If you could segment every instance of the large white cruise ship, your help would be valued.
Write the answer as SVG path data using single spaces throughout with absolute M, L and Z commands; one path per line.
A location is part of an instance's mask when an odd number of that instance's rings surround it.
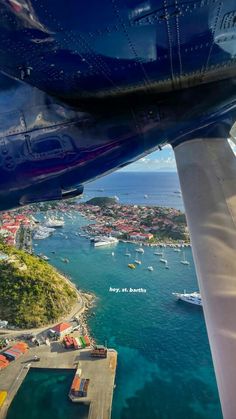
M 200 293 L 196 292 L 191 293 L 187 293 L 183 292 L 185 293 L 173 293 L 171 294 L 175 296 L 179 299 L 186 302 L 196 305 L 202 306 L 202 299 Z
M 38 240 L 39 239 L 44 239 L 50 236 L 55 230 L 54 228 L 50 228 L 43 226 L 39 226 L 35 232 L 34 237 L 34 239 Z
M 49 218 L 48 219 L 45 224 L 47 226 L 45 227 L 56 228 L 63 227 L 64 225 L 64 221 L 63 219 Z
M 94 240 L 94 246 L 97 247 L 103 246 L 114 245 L 118 243 L 118 239 L 114 237 L 110 237 L 102 236 L 100 237 L 95 237 Z

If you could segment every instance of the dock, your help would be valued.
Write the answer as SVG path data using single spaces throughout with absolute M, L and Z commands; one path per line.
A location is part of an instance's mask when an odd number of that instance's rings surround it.
M 6 419 L 8 409 L 12 401 L 30 369 L 31 368 L 64 369 L 71 369 L 75 371 L 75 374 L 79 372 L 81 376 L 89 379 L 89 385 L 87 397 L 76 398 L 73 402 L 84 403 L 90 405 L 88 419 L 110 419 L 111 415 L 112 403 L 117 361 L 117 352 L 112 349 L 108 349 L 107 354 L 107 358 L 100 359 L 90 358 L 91 349 L 73 350 L 66 350 L 61 342 L 52 342 L 50 346 L 44 345 L 37 347 L 31 347 L 29 351 L 13 362 L 6 368 L 0 372 L 0 390 L 7 391 L 7 397 L 3 405 L 0 409 L 0 419 Z M 40 358 L 39 362 L 35 362 L 34 357 L 36 356 Z M 65 394 L 66 399 L 69 394 Z
M 80 356 L 79 365 L 76 374 L 84 378 L 89 380 L 89 384 L 88 388 L 87 397 L 70 397 L 73 402 L 81 403 L 89 405 L 89 412 L 88 419 L 110 419 L 111 413 L 112 403 L 117 361 L 117 352 L 113 349 L 107 349 L 107 358 L 91 358 L 91 349 L 85 349 L 80 351 Z

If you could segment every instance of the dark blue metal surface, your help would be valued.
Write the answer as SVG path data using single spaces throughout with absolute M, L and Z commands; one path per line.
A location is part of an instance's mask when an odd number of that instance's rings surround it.
M 71 0 L 67 2 L 58 0 L 0 0 L 0 43 L 1 47 L 0 66 L 3 71 L 19 79 L 27 79 L 27 82 L 50 94 L 65 98 L 98 97 L 121 95 L 133 91 L 155 92 L 177 89 L 228 77 L 235 74 L 236 57 L 236 7 L 235 0 L 90 0 L 83 1 Z
M 174 145 L 197 136 L 226 136 L 236 117 L 236 0 L 88 0 L 84 2 L 76 0 L 66 2 L 58 0 L 0 0 L 0 209 L 40 200 L 57 199 L 81 193 L 81 184 L 123 165 L 168 142 Z

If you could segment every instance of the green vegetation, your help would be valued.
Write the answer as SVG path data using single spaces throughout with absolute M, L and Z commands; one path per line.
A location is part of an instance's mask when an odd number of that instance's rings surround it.
M 117 202 L 116 198 L 110 197 L 95 197 L 86 202 L 86 204 L 91 205 L 103 207 L 103 206 L 107 206 L 117 204 Z
M 77 298 L 75 289 L 68 281 L 46 262 L 34 256 L 32 256 L 22 251 L 0 243 L 0 250 L 9 256 L 8 260 L 0 260 L 0 318 L 6 320 L 12 325 L 23 328 L 36 327 L 56 321 L 69 312 L 75 303 Z

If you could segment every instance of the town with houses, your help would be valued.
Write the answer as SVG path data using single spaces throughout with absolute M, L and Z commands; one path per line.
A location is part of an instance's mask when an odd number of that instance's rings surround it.
M 0 321 L 1 336 L 0 343 L 0 402 L 1 418 L 5 419 L 9 407 L 19 388 L 31 367 L 44 368 L 57 368 L 76 369 L 68 396 L 73 403 L 81 403 L 89 406 L 89 419 L 100 417 L 106 419 L 110 417 L 117 362 L 117 352 L 113 349 L 96 343 L 89 335 L 86 319 L 86 312 L 92 308 L 95 297 L 91 294 L 83 293 L 77 289 L 71 281 L 46 263 L 49 259 L 46 255 L 34 254 L 32 241 L 47 238 L 59 227 L 63 227 L 65 222 L 69 222 L 79 215 L 87 221 L 74 234 L 90 239 L 94 246 L 110 245 L 120 241 L 139 243 L 138 252 L 145 253 L 141 245 L 183 247 L 190 245 L 185 216 L 180 210 L 170 208 L 130 205 L 121 205 L 116 199 L 99 197 L 86 202 L 72 200 L 68 201 L 39 204 L 0 213 L 0 244 L 1 282 L 2 286 L 0 304 L 0 313 L 9 315 Z M 41 320 L 38 313 L 44 313 L 45 309 L 48 320 Z M 163 255 L 160 260 L 168 270 L 168 264 Z M 129 288 L 133 292 L 146 290 Z M 128 264 L 128 268 L 135 269 L 134 264 Z M 116 288 L 110 288 L 109 292 L 117 292 Z M 63 258 L 62 262 L 69 263 L 69 259 Z M 55 318 L 62 321 L 55 325 Z M 135 260 L 135 264 L 140 264 L 141 260 Z M 180 263 L 189 264 L 185 259 Z M 50 296 L 52 291 L 53 297 L 53 304 Z M 36 312 L 39 305 L 41 312 Z M 16 304 L 17 312 L 13 312 Z M 151 271 L 153 266 L 146 268 Z M 97 362 L 91 362 L 95 357 Z M 34 303 L 37 295 L 37 304 Z M 19 281 L 22 286 L 18 286 Z M 64 287 L 62 292 L 62 282 Z M 102 414 L 106 411 L 107 415 Z
M 80 206 L 79 210 L 81 214 L 93 222 L 84 228 L 89 235 L 102 235 L 115 237 L 121 240 L 136 242 L 142 242 L 152 244 L 158 244 L 165 242 L 169 244 L 180 241 L 187 244 L 189 243 L 189 235 L 186 223 L 185 215 L 179 210 L 172 208 L 154 207 L 131 205 L 122 205 L 117 203 L 106 206 L 91 205 L 87 203 Z
M 105 236 L 111 236 L 121 240 L 135 242 L 143 242 L 152 245 L 164 243 L 171 244 L 178 242 L 189 244 L 189 235 L 186 223 L 185 215 L 179 210 L 172 208 L 155 207 L 131 205 L 123 205 L 116 202 L 103 205 L 99 202 L 99 205 L 91 205 L 90 202 L 84 203 L 69 201 L 49 204 L 32 205 L 21 210 L 14 210 L 0 214 L 0 236 L 6 244 L 11 245 L 23 250 L 32 251 L 32 236 L 37 224 L 36 217 L 38 212 L 55 210 L 63 215 L 74 211 L 79 212 L 81 216 L 85 217 L 90 221 L 84 228 L 85 232 L 91 237 L 100 235 Z

